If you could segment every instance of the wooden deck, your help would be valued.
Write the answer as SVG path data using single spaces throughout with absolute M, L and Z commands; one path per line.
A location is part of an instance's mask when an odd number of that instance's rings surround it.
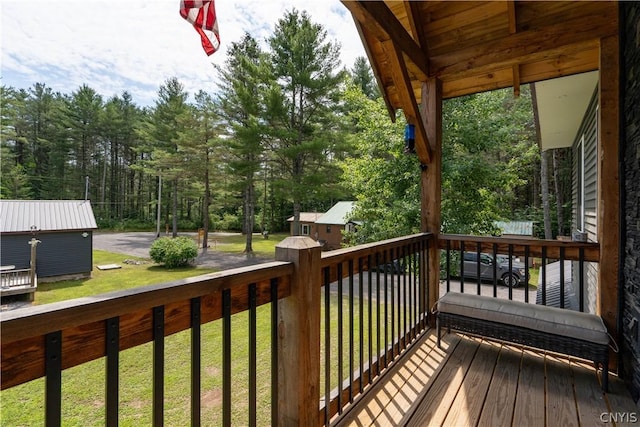
M 30 294 L 30 299 L 33 300 L 33 294 L 37 288 L 37 276 L 33 284 L 31 282 L 30 269 L 8 269 L 0 271 L 0 296 L 5 296 L 25 294 Z
M 456 334 L 446 334 L 443 339 L 443 349 L 438 349 L 434 331 L 430 331 L 414 345 L 412 349 L 381 378 L 371 388 L 338 422 L 339 426 L 554 426 L 638 425 L 640 414 L 623 383 L 615 375 L 609 378 L 609 393 L 605 394 L 601 391 L 599 374 L 589 362 L 559 356 Z M 613 417 L 623 421 L 625 416 L 628 422 L 610 422 Z

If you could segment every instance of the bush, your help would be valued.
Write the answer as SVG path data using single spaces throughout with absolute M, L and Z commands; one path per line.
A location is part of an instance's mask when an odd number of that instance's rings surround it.
M 191 238 L 185 237 L 179 237 L 173 238 L 167 237 L 163 237 L 154 241 L 150 249 L 150 256 L 155 263 L 163 264 L 167 268 L 174 268 L 187 266 L 198 254 L 197 244 Z

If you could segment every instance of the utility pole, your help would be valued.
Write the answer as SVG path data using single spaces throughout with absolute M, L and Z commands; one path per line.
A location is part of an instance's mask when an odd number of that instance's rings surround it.
M 160 236 L 160 229 L 161 209 L 161 197 L 162 181 L 161 176 L 158 176 L 159 180 L 158 187 L 158 192 L 157 213 L 157 230 L 156 237 L 159 238 Z

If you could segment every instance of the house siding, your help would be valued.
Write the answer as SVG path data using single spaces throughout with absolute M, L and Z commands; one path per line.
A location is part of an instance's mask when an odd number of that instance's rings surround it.
M 622 343 L 621 360 L 623 377 L 629 385 L 634 398 L 640 406 L 640 255 L 640 78 L 640 4 L 635 2 L 620 2 L 622 25 L 621 33 L 622 41 L 622 100 L 623 104 L 621 115 L 623 121 L 621 150 L 622 164 L 621 180 L 623 187 L 621 203 L 624 214 L 622 222 L 623 232 L 621 233 L 623 247 L 621 253 L 622 287 L 621 291 L 623 299 L 621 329 Z
M 58 276 L 77 275 L 89 275 L 92 270 L 92 230 L 74 230 L 69 232 L 41 232 L 35 237 L 42 242 L 37 245 L 36 266 L 36 272 L 39 279 Z M 30 268 L 30 255 L 31 247 L 28 243 L 32 237 L 31 233 L 25 234 L 3 234 L 0 244 L 1 265 L 14 265 L 18 269 Z M 86 232 L 86 237 L 82 236 Z
M 596 87 L 593 94 L 573 144 L 573 195 L 572 200 L 573 204 L 572 227 L 574 231 L 579 229 L 578 216 L 579 207 L 578 202 L 579 183 L 578 174 L 581 168 L 577 161 L 580 157 L 579 149 L 581 141 L 584 139 L 584 227 L 581 231 L 587 233 L 588 240 L 597 242 L 597 206 L 598 202 L 597 187 L 597 141 L 598 91 Z M 596 313 L 596 304 L 598 268 L 598 263 L 585 263 L 584 274 L 584 280 L 585 288 L 583 292 L 584 302 L 584 311 Z M 579 294 L 579 277 L 578 262 L 573 264 L 574 289 L 577 296 Z

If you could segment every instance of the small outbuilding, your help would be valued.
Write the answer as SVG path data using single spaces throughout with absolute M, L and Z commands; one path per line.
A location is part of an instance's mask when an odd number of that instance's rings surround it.
M 312 212 L 301 212 L 300 217 L 299 224 L 300 230 L 299 234 L 305 236 L 309 236 L 313 238 L 317 235 L 317 227 L 315 223 L 324 213 Z M 294 216 L 292 216 L 287 220 L 290 224 L 290 233 L 292 236 L 296 234 L 294 228 Z
M 13 266 L 16 269 L 30 269 L 31 249 L 30 241 L 33 237 L 41 242 L 37 245 L 36 272 L 39 281 L 51 281 L 71 278 L 90 277 L 92 269 L 92 235 L 97 226 L 90 202 L 82 200 L 0 200 L 0 266 Z
M 343 239 L 343 231 L 354 231 L 357 224 L 357 222 L 351 219 L 352 212 L 355 206 L 355 201 L 339 201 L 315 222 L 317 228 L 318 236 L 317 240 L 323 244 L 323 250 L 332 250 L 341 248 Z

